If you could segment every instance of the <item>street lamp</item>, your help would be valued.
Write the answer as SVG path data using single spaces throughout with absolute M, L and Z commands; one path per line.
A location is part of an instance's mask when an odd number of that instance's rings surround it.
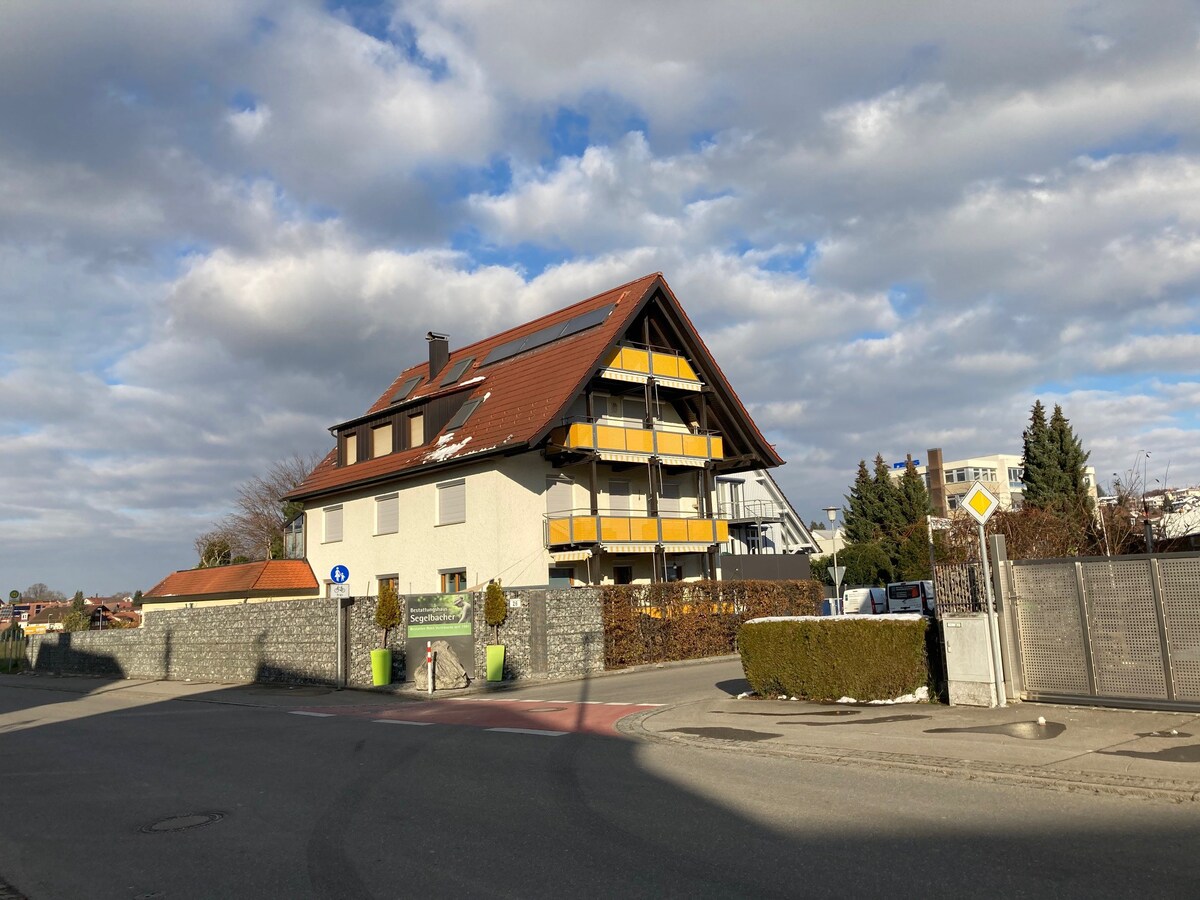
M 824 508 L 830 523 L 832 540 L 834 563 L 833 579 L 835 583 L 835 597 L 832 604 L 831 613 L 835 615 L 841 613 L 840 590 L 841 579 L 837 559 L 837 548 L 836 523 L 838 508 L 832 506 Z

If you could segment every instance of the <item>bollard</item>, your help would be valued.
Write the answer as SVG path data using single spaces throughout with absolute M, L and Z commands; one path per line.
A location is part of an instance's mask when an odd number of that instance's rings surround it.
M 432 642 L 427 640 L 427 655 L 426 659 L 427 669 L 427 680 L 428 682 L 427 693 L 432 694 L 434 690 L 434 684 Z

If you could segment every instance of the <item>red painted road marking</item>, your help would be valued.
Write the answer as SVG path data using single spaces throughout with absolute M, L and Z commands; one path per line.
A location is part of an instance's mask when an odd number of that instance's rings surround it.
M 654 704 L 596 705 L 570 701 L 538 701 L 536 706 L 464 698 L 436 701 L 402 703 L 393 708 L 375 706 L 337 707 L 333 715 L 372 719 L 378 722 L 394 722 L 408 724 L 446 724 L 491 729 L 500 728 L 538 732 L 552 731 L 612 735 L 615 731 L 614 724 L 624 716 L 658 707 Z M 330 714 L 332 708 L 325 707 L 298 711 Z

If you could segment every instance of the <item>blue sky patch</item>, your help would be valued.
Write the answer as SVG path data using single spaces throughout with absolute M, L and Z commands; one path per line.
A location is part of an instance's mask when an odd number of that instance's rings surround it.
M 484 266 L 502 266 L 519 268 L 527 280 L 537 277 L 549 268 L 575 257 L 567 248 L 552 248 L 525 242 L 514 245 L 498 245 L 485 242 L 476 228 L 472 227 L 457 231 L 451 238 L 451 249 L 467 254 L 472 263 L 468 268 L 472 271 Z
M 1179 136 L 1174 134 L 1166 134 L 1154 129 L 1150 129 L 1119 137 L 1107 143 L 1082 150 L 1080 154 L 1097 161 L 1120 155 L 1152 155 L 1169 153 L 1179 149 Z

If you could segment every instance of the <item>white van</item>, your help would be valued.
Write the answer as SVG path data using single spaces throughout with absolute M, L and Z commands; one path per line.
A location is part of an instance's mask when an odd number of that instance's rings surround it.
M 935 600 L 932 580 L 892 583 L 887 586 L 887 613 L 920 613 L 926 615 L 933 615 L 935 607 Z
M 885 588 L 879 587 L 870 587 L 868 588 L 852 588 L 845 591 L 842 604 L 843 614 L 850 615 L 883 613 L 887 611 L 887 593 Z

